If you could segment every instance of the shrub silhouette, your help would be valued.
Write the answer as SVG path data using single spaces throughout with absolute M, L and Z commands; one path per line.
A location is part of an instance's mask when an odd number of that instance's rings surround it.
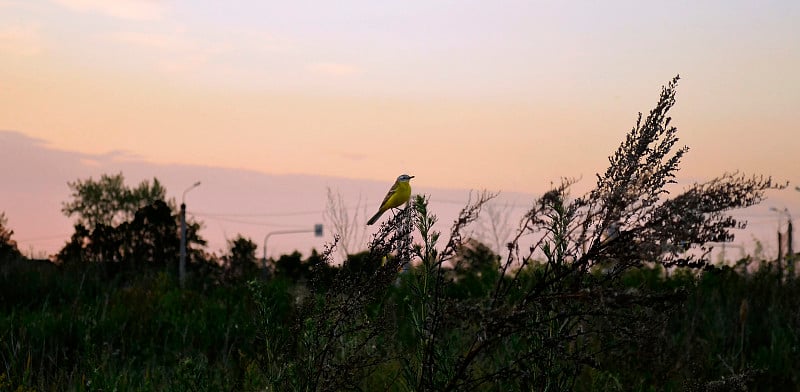
M 673 180 L 687 147 L 677 148 L 677 131 L 667 114 L 674 104 L 678 76 L 663 88 L 658 104 L 645 118 L 640 114 L 633 128 L 609 160 L 609 168 L 597 177 L 596 187 L 583 197 L 570 197 L 571 180 L 565 180 L 537 199 L 525 215 L 502 263 L 488 262 L 497 267 L 478 291 L 466 294 L 458 290 L 458 275 L 471 262 L 486 262 L 486 257 L 470 251 L 462 237 L 465 227 L 476 220 L 482 208 L 494 195 L 483 193 L 461 211 L 444 243 L 425 196 L 416 196 L 411 205 L 383 224 L 371 241 L 368 252 L 348 261 L 359 274 L 349 273 L 347 261 L 326 290 L 314 290 L 304 298 L 288 345 L 295 349 L 281 358 L 282 365 L 264 369 L 278 386 L 312 390 L 334 390 L 364 387 L 366 380 L 377 383 L 374 387 L 441 391 L 492 388 L 522 390 L 573 390 L 579 377 L 589 369 L 608 369 L 609 352 L 628 352 L 638 346 L 642 360 L 657 353 L 652 341 L 672 310 L 688 296 L 686 290 L 658 290 L 626 286 L 623 276 L 650 266 L 708 268 L 709 242 L 732 240 L 731 230 L 745 225 L 726 214 L 729 210 L 746 207 L 762 201 L 765 190 L 783 187 L 768 178 L 729 174 L 691 187 L 670 199 L 666 188 Z M 653 369 L 652 381 L 665 378 L 667 369 Z M 522 236 L 535 239 L 526 249 L 521 244 Z M 372 379 L 370 375 L 389 371 L 394 375 Z M 397 283 L 404 297 L 391 297 Z M 362 266 L 380 266 L 372 272 Z

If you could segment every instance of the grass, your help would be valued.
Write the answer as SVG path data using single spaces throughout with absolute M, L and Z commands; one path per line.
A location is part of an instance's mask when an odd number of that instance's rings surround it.
M 30 270 L 8 263 L 4 266 L 0 286 L 0 389 L 24 391 L 153 390 L 189 391 L 204 390 L 260 390 L 301 385 L 297 350 L 290 335 L 303 332 L 296 295 L 307 284 L 279 278 L 270 281 L 181 289 L 170 274 L 150 270 L 126 279 L 106 279 L 99 268 Z M 800 382 L 800 286 L 794 278 L 779 283 L 776 274 L 765 267 L 751 274 L 725 267 L 699 276 L 678 272 L 666 277 L 657 269 L 636 269 L 624 277 L 625 286 L 658 292 L 687 291 L 685 304 L 673 310 L 647 346 L 625 347 L 598 355 L 594 366 L 585 367 L 575 385 L 575 390 L 681 390 L 692 385 L 708 386 L 738 382 L 755 391 L 793 391 Z M 402 378 L 401 354 L 390 350 L 413 350 L 415 345 L 409 313 L 401 304 L 409 295 L 409 286 L 399 283 L 374 305 L 366 317 L 387 319 L 396 326 L 375 341 L 384 342 L 389 360 L 360 373 L 359 389 L 407 390 Z M 461 301 L 487 292 L 478 272 L 466 270 L 445 295 Z M 456 334 L 445 337 L 456 340 L 464 338 Z

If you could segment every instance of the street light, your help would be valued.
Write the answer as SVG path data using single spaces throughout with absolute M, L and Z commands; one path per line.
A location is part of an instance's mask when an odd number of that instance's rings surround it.
M 202 182 L 198 181 L 193 184 L 193 185 L 189 187 L 185 190 L 184 191 L 182 195 L 182 204 L 185 204 L 185 197 L 188 192 L 202 184 L 200 183 Z
M 786 216 L 789 223 L 791 223 L 792 219 L 792 217 L 787 207 L 781 210 L 775 207 L 770 207 L 769 210 L 777 213 Z M 780 226 L 780 219 L 779 221 L 779 228 Z
M 185 278 L 186 250 L 186 214 L 185 195 L 191 190 L 199 186 L 202 182 L 198 181 L 183 191 L 181 200 L 180 211 L 181 228 L 180 249 L 179 274 L 179 281 L 182 288 L 184 287 Z
M 793 247 L 793 226 L 792 217 L 787 207 L 782 210 L 780 210 L 774 207 L 770 207 L 770 210 L 779 214 L 785 214 L 787 221 L 787 236 L 786 240 L 787 246 L 787 254 L 786 256 L 788 265 L 791 273 L 793 273 L 794 266 L 793 265 L 794 252 Z M 779 219 L 778 226 L 778 261 L 781 262 L 782 256 L 782 246 L 781 248 L 782 239 L 781 224 Z
M 315 224 L 313 229 L 284 230 L 278 231 L 268 232 L 264 238 L 262 263 L 263 269 L 262 273 L 265 279 L 267 276 L 267 242 L 270 237 L 274 235 L 292 234 L 301 233 L 306 233 L 313 232 L 316 237 L 323 237 L 323 224 Z

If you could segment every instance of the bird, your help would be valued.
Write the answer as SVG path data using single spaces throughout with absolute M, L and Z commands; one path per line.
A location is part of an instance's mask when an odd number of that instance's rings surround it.
M 411 188 L 409 182 L 414 176 L 403 174 L 398 177 L 393 185 L 388 192 L 375 215 L 370 219 L 368 220 L 367 225 L 371 225 L 375 223 L 384 212 L 391 208 L 396 208 L 409 201 L 411 193 Z

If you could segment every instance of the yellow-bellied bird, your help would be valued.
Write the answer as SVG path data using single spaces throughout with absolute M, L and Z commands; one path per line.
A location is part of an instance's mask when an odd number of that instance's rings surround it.
M 367 223 L 367 225 L 371 225 L 375 223 L 384 212 L 391 208 L 396 208 L 409 201 L 411 193 L 411 188 L 409 182 L 415 176 L 410 176 L 406 174 L 402 174 L 397 179 L 385 197 L 377 212 Z

